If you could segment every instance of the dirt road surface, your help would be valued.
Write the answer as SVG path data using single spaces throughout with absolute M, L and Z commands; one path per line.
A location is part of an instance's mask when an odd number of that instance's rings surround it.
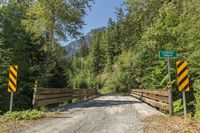
M 147 116 L 156 115 L 164 115 L 155 109 L 140 101 L 130 96 L 125 96 L 114 95 L 110 96 L 104 96 L 70 105 L 57 110 L 60 112 L 59 115 L 41 122 L 35 123 L 21 129 L 16 129 L 9 132 L 16 133 L 145 133 L 145 127 L 143 122 L 142 124 L 142 118 Z

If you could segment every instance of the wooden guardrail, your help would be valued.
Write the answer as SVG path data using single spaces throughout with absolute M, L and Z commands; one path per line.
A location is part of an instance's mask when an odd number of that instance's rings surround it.
M 78 98 L 80 100 L 92 97 L 96 95 L 97 94 L 97 90 L 95 89 L 74 89 L 56 88 L 35 88 L 34 90 L 33 103 L 33 107 L 36 108 L 37 108 L 48 105 L 53 104 L 65 102 L 70 102 L 73 100 L 71 99 Z
M 154 90 L 149 90 L 137 89 L 133 89 L 131 90 L 130 91 L 130 95 L 131 95 L 137 98 L 138 99 L 143 101 L 154 107 L 167 111 L 169 111 L 169 96 L 168 91 Z

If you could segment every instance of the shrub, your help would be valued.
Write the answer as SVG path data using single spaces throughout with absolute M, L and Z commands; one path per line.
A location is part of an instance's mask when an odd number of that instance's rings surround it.
M 99 93 L 102 94 L 112 94 L 116 92 L 116 89 L 112 88 L 108 88 L 104 87 L 105 88 L 100 89 Z
M 194 92 L 195 100 L 195 117 L 200 118 L 200 80 L 196 80 L 198 81 L 195 81 L 194 85 L 194 89 L 195 93 Z
M 1 117 L 8 119 L 23 120 L 34 120 L 43 118 L 45 116 L 44 112 L 35 110 L 25 110 L 27 111 L 12 112 L 8 112 L 4 115 Z
M 174 104 L 174 113 L 177 115 L 182 116 L 183 114 L 183 110 L 182 99 L 177 99 L 179 100 L 174 101 L 173 106 Z
M 133 68 L 132 70 L 133 63 L 132 65 L 133 60 L 133 56 L 131 52 L 124 52 L 118 57 L 114 65 L 113 66 L 113 71 L 111 73 L 107 74 L 104 86 L 107 90 L 109 93 L 109 91 L 118 92 L 123 92 L 128 90 L 128 84 L 132 83 L 131 82 Z

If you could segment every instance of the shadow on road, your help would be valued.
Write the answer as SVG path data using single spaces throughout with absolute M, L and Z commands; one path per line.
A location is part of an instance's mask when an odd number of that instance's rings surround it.
M 125 101 L 111 100 L 94 100 L 89 103 L 92 103 L 85 106 L 82 107 L 108 107 L 122 105 L 129 104 L 142 103 L 139 101 Z
M 88 100 L 86 100 L 82 101 L 68 105 L 59 107 L 55 108 L 57 109 L 50 110 L 50 112 L 55 111 L 55 110 L 61 112 L 62 112 L 72 109 L 81 108 L 85 109 L 83 108 L 91 108 L 95 107 L 99 108 L 104 107 L 110 107 L 123 105 L 132 104 L 142 103 L 141 101 L 129 100 L 119 100 L 121 99 L 117 100 L 99 100 L 95 98 Z M 106 97 L 108 97 L 107 95 Z

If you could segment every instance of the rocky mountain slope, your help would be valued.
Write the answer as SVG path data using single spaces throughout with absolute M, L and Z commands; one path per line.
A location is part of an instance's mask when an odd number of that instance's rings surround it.
M 100 27 L 102 28 L 93 29 L 88 33 L 84 36 L 83 36 L 76 40 L 71 42 L 65 46 L 63 47 L 67 52 L 69 55 L 72 55 L 79 51 L 81 47 L 81 45 L 83 42 L 83 41 L 89 46 L 91 43 L 94 32 L 99 32 L 103 30 L 104 29 L 106 28 L 104 27 Z

